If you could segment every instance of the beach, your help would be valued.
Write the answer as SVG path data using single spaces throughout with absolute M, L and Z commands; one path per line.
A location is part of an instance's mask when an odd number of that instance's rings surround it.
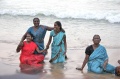
M 113 74 L 105 73 L 107 74 L 96 74 L 91 72 L 87 72 L 87 64 L 85 67 L 83 71 L 83 74 L 81 71 L 77 70 L 76 71 L 76 67 L 81 67 L 85 54 L 84 53 L 84 49 L 72 49 L 68 48 L 67 57 L 68 55 L 68 59 L 64 64 L 58 63 L 60 64 L 55 64 L 53 65 L 49 63 L 50 55 L 50 53 L 49 52 L 45 59 L 45 64 L 43 69 L 40 69 L 40 71 L 36 70 L 27 71 L 23 72 L 20 71 L 19 62 L 19 53 L 13 52 L 14 53 L 8 52 L 8 50 L 6 50 L 4 49 L 9 49 L 9 52 L 10 51 L 14 51 L 13 47 L 14 48 L 17 46 L 15 45 L 6 44 L 8 45 L 4 44 L 6 43 L 2 43 L 1 42 L 0 47 L 2 50 L 0 51 L 1 53 L 0 62 L 1 60 L 0 69 L 0 79 L 49 79 L 47 78 L 52 79 L 97 79 L 95 78 L 100 79 L 119 79 L 119 77 L 118 77 Z M 107 49 L 109 58 L 109 63 L 110 63 L 115 66 L 118 66 L 119 64 L 118 65 L 117 61 L 120 57 L 118 54 L 119 54 L 120 49 Z M 9 54 L 5 54 L 5 52 L 7 53 Z
M 93 44 L 92 39 L 94 34 L 99 34 L 101 38 L 101 42 L 100 44 L 104 46 L 106 48 L 109 58 L 109 63 L 116 67 L 116 66 L 120 66 L 119 65 L 117 61 L 120 60 L 120 53 L 119 55 L 120 49 L 120 8 L 119 10 L 120 4 L 119 6 L 120 2 L 119 0 L 90 0 L 92 1 L 86 0 L 75 0 L 77 1 L 69 0 L 70 1 L 66 0 L 65 1 L 61 0 L 53 0 L 49 1 L 45 0 L 35 0 L 33 3 L 33 0 L 23 0 L 25 1 L 17 0 L 0 0 L 0 79 L 119 79 L 120 77 L 118 77 L 113 74 L 108 73 L 102 74 L 97 74 L 90 72 L 87 71 L 87 64 L 85 67 L 82 74 L 82 72 L 76 69 L 76 67 L 81 67 L 82 64 L 85 56 L 85 51 L 86 47 L 92 44 Z M 27 30 L 29 27 L 33 26 L 33 18 L 34 18 L 36 17 L 40 18 L 40 24 L 45 25 L 52 27 L 54 26 L 54 22 L 59 20 L 62 24 L 62 26 L 66 32 L 67 48 L 67 53 L 68 59 L 65 63 L 51 64 L 50 65 L 49 61 L 51 57 L 51 47 L 49 48 L 48 53 L 45 58 L 45 62 L 42 68 L 23 71 L 21 71 L 20 63 L 19 59 L 20 53 L 16 53 L 16 49 L 23 35 Z M 46 34 L 44 41 L 45 41 L 45 47 L 47 43 L 49 38 L 50 32 L 49 30 Z M 67 5 L 67 4 L 71 4 L 72 5 Z

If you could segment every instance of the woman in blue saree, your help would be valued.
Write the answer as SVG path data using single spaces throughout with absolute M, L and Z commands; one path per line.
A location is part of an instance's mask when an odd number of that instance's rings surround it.
M 51 31 L 50 35 L 49 40 L 46 46 L 46 49 L 48 49 L 51 42 L 53 36 L 53 41 L 51 46 L 51 50 L 52 50 L 50 62 L 53 63 L 63 63 L 65 61 L 65 57 L 67 48 L 66 37 L 65 32 L 62 28 L 61 22 L 57 21 L 54 23 L 54 30 Z
M 75 68 L 82 71 L 83 71 L 84 66 L 85 68 L 86 62 L 88 66 L 88 71 L 89 71 L 100 74 L 101 73 L 107 72 L 110 73 L 115 73 L 115 67 L 109 64 L 108 63 L 108 57 L 105 47 L 99 44 L 101 40 L 99 35 L 94 35 L 93 38 L 93 42 L 94 44 L 87 47 L 85 52 L 86 54 L 86 56 L 83 62 L 83 64 L 81 68 Z

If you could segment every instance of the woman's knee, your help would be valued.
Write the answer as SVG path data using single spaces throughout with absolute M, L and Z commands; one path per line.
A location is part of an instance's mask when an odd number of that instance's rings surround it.
M 99 68 L 91 68 L 91 71 L 95 73 L 100 74 L 103 72 L 103 69 Z

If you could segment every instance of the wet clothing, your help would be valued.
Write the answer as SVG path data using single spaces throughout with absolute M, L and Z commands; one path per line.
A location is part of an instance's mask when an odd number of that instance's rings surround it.
M 87 65 L 88 63 L 88 71 L 91 71 L 97 73 L 103 73 L 104 71 L 103 65 L 104 63 L 108 58 L 108 57 L 105 47 L 101 46 L 103 45 L 99 45 L 99 47 L 98 47 L 93 51 L 93 48 L 91 46 L 93 45 L 90 46 L 86 48 L 86 52 L 85 53 L 89 55 L 90 55 L 89 58 Z M 115 73 L 115 67 L 109 64 L 107 64 L 106 68 L 106 72 L 113 73 Z M 93 52 L 91 52 L 92 50 Z
M 53 41 L 51 47 L 51 51 L 52 51 L 51 55 L 51 59 L 50 62 L 53 63 L 57 63 L 61 62 L 61 63 L 65 62 L 65 54 L 64 56 L 65 50 L 64 39 L 65 33 L 61 31 L 58 33 L 56 35 L 53 29 L 50 34 L 50 36 L 54 37 L 53 38 Z
M 29 43 L 28 43 L 25 41 L 24 40 L 23 46 L 21 52 L 20 58 L 20 62 L 21 64 L 25 64 L 35 66 L 40 66 L 40 63 L 43 62 L 44 59 L 44 55 L 40 54 L 37 55 L 33 54 L 37 47 L 37 45 L 33 42 L 32 41 Z
M 94 50 L 92 45 L 91 45 L 87 47 L 85 51 L 86 54 L 90 56 L 93 52 Z
M 39 49 L 39 50 L 43 50 L 44 48 L 44 38 L 46 34 L 47 28 L 47 26 L 41 25 L 40 25 L 37 30 L 36 29 L 35 31 L 33 26 L 28 29 L 27 32 L 32 35 L 33 39 L 33 40 L 37 45 Z M 36 52 L 35 50 L 34 54 L 38 54 L 37 50 Z M 41 53 L 44 55 L 45 55 L 45 53 Z

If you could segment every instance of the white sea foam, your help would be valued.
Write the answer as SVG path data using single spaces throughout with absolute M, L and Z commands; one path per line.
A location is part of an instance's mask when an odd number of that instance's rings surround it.
M 21 9 L 17 10 L 3 9 L 5 10 L 0 10 L 0 14 L 3 15 L 5 14 L 17 16 L 15 15 L 24 15 L 33 16 L 41 14 L 47 16 L 53 15 L 54 16 L 58 18 L 68 18 L 81 19 L 92 20 L 90 19 L 95 20 L 106 20 L 110 22 L 111 23 L 120 23 L 120 12 L 118 11 L 112 11 L 112 10 L 107 12 L 103 11 L 79 11 L 71 12 L 73 11 L 60 12 L 60 13 L 56 11 L 52 10 L 54 11 L 45 11 L 31 10 Z
M 111 23 L 120 23 L 120 8 L 119 10 L 120 4 L 119 6 L 120 1 L 118 0 L 49 0 L 51 1 L 45 0 L 22 0 L 24 1 L 18 0 L 4 0 L 0 1 L 0 15 L 4 15 L 5 14 L 17 16 L 18 15 L 24 15 L 33 16 L 40 15 L 51 16 L 51 15 L 56 17 L 59 18 L 68 18 L 81 19 L 92 20 L 106 20 Z

